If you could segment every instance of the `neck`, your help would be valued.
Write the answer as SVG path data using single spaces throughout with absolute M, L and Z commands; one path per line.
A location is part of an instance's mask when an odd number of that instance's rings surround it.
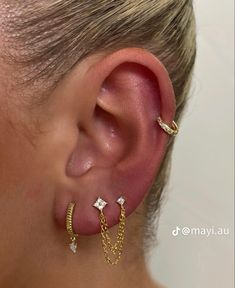
M 5 287 L 11 288 L 22 287 L 28 288 L 31 287 L 37 288 L 46 287 L 64 287 L 68 288 L 72 287 L 87 288 L 119 288 L 117 287 L 128 288 L 132 287 L 139 288 L 149 288 L 156 287 L 152 283 L 146 268 L 144 254 L 141 241 L 142 237 L 142 231 L 136 231 L 137 225 L 133 225 L 136 220 L 130 219 L 127 226 L 132 227 L 127 230 L 123 254 L 118 265 L 112 266 L 106 263 L 104 257 L 101 242 L 100 235 L 85 237 L 79 237 L 78 242 L 78 250 L 75 255 L 70 251 L 68 246 L 64 245 L 68 239 L 66 233 L 61 232 L 61 238 L 57 236 L 46 245 L 46 238 L 39 243 L 37 238 L 32 244 L 25 245 L 24 249 L 19 257 L 17 265 L 11 273 L 12 276 L 4 280 Z M 114 238 L 116 234 L 116 228 L 111 230 L 111 234 Z M 139 226 L 140 222 L 137 227 L 143 227 L 143 225 Z

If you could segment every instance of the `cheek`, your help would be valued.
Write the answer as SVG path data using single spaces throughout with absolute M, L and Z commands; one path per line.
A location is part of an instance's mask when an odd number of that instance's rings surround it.
M 49 233 L 47 226 L 51 228 L 49 220 L 52 218 L 49 213 L 52 210 L 48 209 L 53 195 L 52 188 L 49 184 L 41 166 L 39 164 L 40 157 L 32 144 L 35 139 L 21 127 L 12 123 L 8 118 L 0 116 L 0 220 L 0 230 L 3 236 L 0 240 L 0 271 L 4 276 L 4 270 L 7 276 L 12 266 L 15 267 L 15 263 L 19 262 L 23 263 L 25 255 L 21 252 L 30 248 L 32 236 L 42 240 L 38 227 L 44 227 L 45 234 Z
M 5 193 L 12 197 L 14 190 L 17 191 L 21 188 L 20 190 L 24 191 L 28 191 L 28 187 L 33 185 L 32 184 L 39 186 L 36 183 L 40 181 L 37 171 L 35 163 L 37 162 L 35 147 L 33 143 L 35 139 L 30 135 L 29 131 L 22 126 L 18 124 L 17 119 L 17 113 L 15 112 L 14 116 L 15 120 L 5 117 L 0 116 L 0 185 L 0 197 L 7 196 L 3 194 Z M 11 190 L 11 193 L 3 192 Z M 36 193 L 31 195 L 37 195 Z
M 26 151 L 24 146 L 19 136 L 18 137 L 18 132 L 15 127 L 11 119 L 1 118 L 0 123 L 0 132 L 1 136 L 0 143 L 0 160 L 1 158 L 0 166 L 1 175 L 0 173 L 1 183 L 4 179 L 7 181 L 14 181 L 18 178 L 16 173 L 19 168 L 23 166 L 22 158 Z M 27 162 L 27 157 L 24 161 Z

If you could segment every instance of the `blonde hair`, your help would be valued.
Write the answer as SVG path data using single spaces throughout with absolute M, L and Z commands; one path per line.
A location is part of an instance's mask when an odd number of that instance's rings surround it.
M 26 1 L 19 0 L 14 6 L 6 2 L 5 9 L 9 15 L 3 25 L 5 34 L 8 38 L 4 50 L 7 61 L 29 69 L 29 77 L 26 82 L 30 83 L 39 79 L 45 82 L 51 79 L 54 85 L 76 64 L 88 56 L 103 51 L 108 53 L 126 47 L 140 47 L 148 50 L 158 57 L 167 69 L 174 88 L 177 108 L 176 113 L 176 122 L 181 117 L 190 86 L 196 53 L 195 21 L 192 0 L 84 0 L 80 1 L 74 0 Z M 171 154 L 174 140 L 170 141 L 162 166 L 146 202 L 147 206 L 146 214 L 152 217 L 159 208 L 168 174 Z

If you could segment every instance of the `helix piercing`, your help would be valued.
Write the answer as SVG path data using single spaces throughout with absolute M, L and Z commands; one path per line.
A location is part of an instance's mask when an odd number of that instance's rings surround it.
M 178 134 L 179 130 L 177 123 L 174 120 L 171 124 L 171 126 L 170 126 L 163 122 L 163 121 L 160 116 L 157 119 L 157 121 L 159 125 L 168 135 L 172 136 L 176 136 Z

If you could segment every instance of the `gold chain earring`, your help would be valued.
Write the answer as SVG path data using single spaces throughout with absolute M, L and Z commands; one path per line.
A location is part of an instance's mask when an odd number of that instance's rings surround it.
M 123 248 L 125 236 L 125 229 L 126 223 L 125 208 L 124 206 L 125 200 L 123 197 L 119 197 L 116 202 L 120 205 L 120 212 L 118 229 L 116 242 L 114 244 L 112 241 L 110 235 L 106 217 L 105 216 L 103 210 L 108 203 L 99 197 L 93 206 L 99 210 L 100 212 L 100 217 L 99 215 L 101 229 L 101 233 L 102 243 L 105 259 L 109 265 L 116 265 L 120 261 L 122 253 L 123 253 Z M 110 256 L 110 252 L 111 254 L 113 256 Z
M 178 134 L 179 130 L 177 123 L 174 120 L 171 124 L 171 126 L 170 126 L 163 122 L 163 121 L 160 116 L 157 119 L 157 121 L 159 125 L 168 135 L 172 136 L 176 136 Z
M 69 204 L 67 209 L 66 222 L 66 228 L 68 233 L 70 237 L 71 243 L 70 242 L 69 247 L 73 253 L 76 253 L 77 249 L 77 236 L 78 236 L 75 232 L 74 234 L 73 225 L 73 216 L 75 205 L 76 204 L 72 202 L 70 203 Z

